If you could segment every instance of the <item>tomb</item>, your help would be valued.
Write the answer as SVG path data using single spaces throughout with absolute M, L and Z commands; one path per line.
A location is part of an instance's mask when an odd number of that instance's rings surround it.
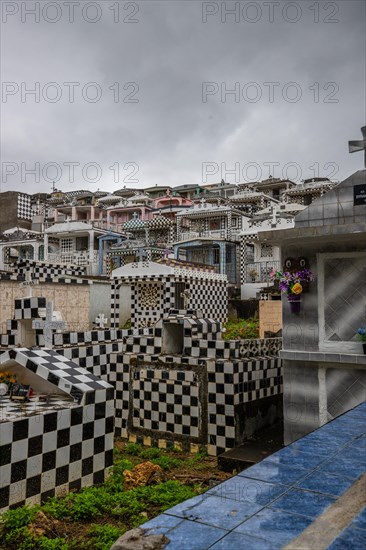
M 58 312 L 53 312 L 52 303 L 45 298 L 32 296 L 32 287 L 38 282 L 29 276 L 20 284 L 26 288 L 27 296 L 15 300 L 14 319 L 7 321 L 8 334 L 1 337 L 0 372 L 10 384 L 0 383 L 0 513 L 12 507 L 43 502 L 51 496 L 64 494 L 72 490 L 103 482 L 113 461 L 114 413 L 114 388 L 107 382 L 51 348 L 57 340 L 63 341 L 64 332 L 66 325 Z
M 124 303 L 120 300 L 121 287 L 129 285 L 132 293 L 131 326 L 121 353 L 112 353 L 109 380 L 116 388 L 116 434 L 141 443 L 160 447 L 175 446 L 194 452 L 201 448 L 207 449 L 209 454 L 217 455 L 240 444 L 258 428 L 272 422 L 281 415 L 282 371 L 278 355 L 281 344 L 281 338 L 271 338 L 260 340 L 225 341 L 222 337 L 222 322 L 227 318 L 227 276 L 218 274 L 208 267 L 165 258 L 159 262 L 144 262 L 126 265 L 112 272 L 112 324 L 117 329 Z
M 215 319 L 223 322 L 227 320 L 227 280 L 226 275 L 217 274 L 211 266 L 202 267 L 195 264 L 165 258 L 158 262 L 145 262 L 131 263 L 114 270 L 111 275 L 112 281 L 111 323 L 113 327 L 119 328 L 120 322 L 120 315 L 126 317 L 123 311 L 126 297 L 123 291 L 126 287 L 130 297 L 129 303 L 131 324 L 135 328 L 152 326 L 172 309 L 183 310 L 185 304 L 184 291 L 189 292 L 189 309 L 201 311 L 202 317 Z M 122 294 L 125 300 L 119 299 Z
M 212 269 L 165 258 L 164 261 L 129 265 L 114 271 L 111 288 L 112 306 L 111 316 L 98 315 L 95 329 L 76 332 L 67 330 L 62 320 L 54 318 L 48 300 L 41 296 L 26 296 L 16 300 L 13 319 L 7 321 L 7 334 L 1 336 L 0 371 L 11 371 L 22 385 L 31 387 L 33 392 L 26 402 L 10 402 L 9 394 L 2 398 L 0 423 L 3 464 L 0 476 L 1 510 L 27 503 L 42 502 L 49 497 L 103 481 L 112 462 L 113 435 L 120 435 L 130 440 L 158 447 L 178 446 L 192 452 L 203 448 L 215 456 L 242 443 L 257 428 L 270 423 L 282 413 L 282 367 L 278 356 L 281 345 L 281 338 L 241 341 L 223 340 L 222 323 L 227 317 L 227 276 L 215 273 Z M 133 290 L 131 329 L 119 329 L 121 303 L 118 297 L 122 284 Z M 21 323 L 28 323 L 26 329 L 31 347 L 22 345 Z M 110 318 L 112 327 L 104 327 Z
M 362 343 L 358 338 L 358 328 L 366 327 L 366 170 L 360 170 L 346 179 L 297 215 L 294 229 L 266 232 L 261 237 L 272 243 L 281 245 L 282 259 L 290 258 L 294 261 L 300 257 L 305 258 L 316 277 L 309 285 L 308 292 L 302 294 L 297 306 L 297 312 L 293 312 L 292 304 L 283 299 L 283 349 L 281 354 L 284 364 L 284 397 L 285 443 L 290 443 L 340 415 L 366 400 L 366 356 L 363 351 Z
M 33 388 L 26 400 L 16 401 L 12 393 L 0 396 L 0 451 L 1 455 L 0 478 L 0 513 L 11 507 L 43 502 L 51 496 L 64 494 L 72 490 L 103 482 L 113 461 L 114 391 L 112 386 L 51 349 L 16 348 L 0 354 L 0 372 L 10 371 L 23 388 Z

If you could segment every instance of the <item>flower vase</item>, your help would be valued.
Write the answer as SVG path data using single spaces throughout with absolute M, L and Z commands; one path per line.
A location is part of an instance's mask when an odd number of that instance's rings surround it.
M 290 305 L 290 309 L 291 313 L 295 314 L 299 314 L 301 309 L 301 299 L 296 299 L 298 300 L 288 300 Z
M 3 396 L 7 395 L 7 394 L 9 390 L 9 385 L 5 383 L 0 383 L 0 397 Z

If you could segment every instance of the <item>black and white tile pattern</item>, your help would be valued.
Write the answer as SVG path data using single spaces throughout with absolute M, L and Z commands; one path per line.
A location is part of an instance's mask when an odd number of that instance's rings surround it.
M 3 401 L 2 416 L 0 427 L 0 512 L 18 506 L 43 502 L 50 497 L 103 482 L 113 461 L 114 413 L 114 392 L 113 387 L 52 350 L 30 350 L 25 348 L 11 350 L 0 355 L 0 366 L 7 368 L 15 364 L 33 372 L 39 379 L 39 385 L 44 380 L 54 386 L 58 396 L 50 396 L 49 403 L 44 405 L 37 401 L 37 397 L 31 399 L 30 403 L 19 405 Z
M 26 194 L 20 193 L 18 195 L 18 203 L 17 214 L 18 218 L 27 220 L 31 220 L 33 215 L 32 211 L 31 200 L 31 196 Z
M 119 279 L 112 279 L 111 288 L 111 326 L 119 328 L 119 288 L 122 284 L 131 286 L 131 322 L 133 327 L 146 326 L 153 326 L 159 319 L 168 314 L 170 310 L 175 308 L 176 303 L 180 301 L 182 285 L 189 291 L 191 296 L 189 308 L 201 311 L 202 316 L 224 322 L 227 318 L 227 306 L 228 300 L 226 280 L 214 273 L 200 272 L 191 272 L 187 275 L 187 270 L 177 269 L 175 275 L 145 276 L 130 276 Z M 142 298 L 148 288 L 150 292 L 155 288 L 156 294 L 156 304 L 149 306 L 143 303 Z
M 28 298 L 15 299 L 14 319 L 19 320 L 41 318 L 45 318 L 46 298 L 40 297 L 32 297 Z M 39 314 L 42 313 L 42 316 Z
M 71 277 L 82 277 L 86 275 L 86 266 L 80 266 L 50 263 L 44 262 L 38 262 L 30 260 L 21 260 L 14 264 L 14 271 L 20 275 L 25 275 L 26 272 L 30 272 L 32 277 L 40 281 L 49 281 L 55 278 L 63 278 L 67 279 Z
M 161 369 L 147 366 L 140 368 L 133 368 L 131 374 L 131 380 L 133 396 L 132 407 L 132 415 L 130 425 L 133 430 L 139 429 L 173 433 L 176 437 L 187 436 L 191 438 L 198 438 L 200 434 L 200 418 L 198 376 L 194 371 L 171 369 Z
M 0 355 L 0 366 L 10 362 L 14 362 L 33 372 L 42 379 L 46 380 L 57 387 L 61 391 L 71 396 L 80 404 L 88 404 L 89 400 L 93 398 L 92 394 L 98 391 L 104 396 L 104 399 L 113 399 L 113 388 L 106 382 L 100 379 L 91 373 L 80 367 L 72 361 L 53 350 L 47 349 L 39 349 L 17 348 L 5 352 Z

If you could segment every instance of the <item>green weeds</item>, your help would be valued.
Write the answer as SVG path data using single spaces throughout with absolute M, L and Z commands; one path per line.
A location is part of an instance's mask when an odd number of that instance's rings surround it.
M 241 319 L 231 320 L 227 322 L 223 327 L 227 330 L 223 334 L 223 338 L 226 340 L 254 339 L 259 338 L 259 320 L 254 318 L 250 318 L 248 319 Z
M 197 486 L 185 485 L 175 480 L 169 480 L 159 484 L 134 488 L 129 490 L 124 489 L 123 471 L 132 469 L 137 463 L 149 460 L 166 471 L 183 466 L 197 467 L 202 455 L 184 460 L 178 456 L 178 450 L 174 453 L 155 448 L 145 448 L 140 445 L 129 443 L 121 450 L 115 450 L 112 474 L 106 482 L 99 486 L 85 488 L 79 492 L 72 492 L 63 497 L 53 497 L 41 506 L 23 506 L 7 512 L 0 517 L 0 550 L 108 550 L 119 536 L 131 528 L 136 527 L 167 509 L 198 494 L 202 490 Z

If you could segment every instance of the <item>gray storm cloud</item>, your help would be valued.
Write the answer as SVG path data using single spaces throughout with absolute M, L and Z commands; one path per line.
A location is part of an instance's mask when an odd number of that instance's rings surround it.
M 236 183 L 252 179 L 286 175 L 298 180 L 317 175 L 342 179 L 362 166 L 362 157 L 348 154 L 347 140 L 361 138 L 359 128 L 365 124 L 365 2 L 322 2 L 110 2 L 2 2 L 2 128 L 2 191 L 14 189 L 30 192 L 49 191 L 53 178 L 62 190 L 79 188 L 116 190 L 124 186 L 176 185 L 224 180 Z

